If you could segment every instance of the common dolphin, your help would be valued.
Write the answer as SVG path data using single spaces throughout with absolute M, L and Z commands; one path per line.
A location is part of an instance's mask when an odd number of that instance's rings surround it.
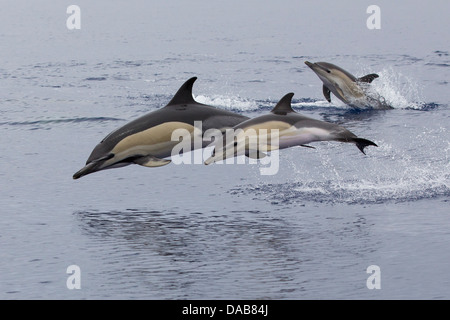
M 391 109 L 392 107 L 387 104 L 382 97 L 375 97 L 374 94 L 369 94 L 367 86 L 369 84 L 375 79 L 379 77 L 378 75 L 374 73 L 358 78 L 341 68 L 333 64 L 325 62 L 320 62 L 312 63 L 306 60 L 305 64 L 314 71 L 323 83 L 323 92 L 324 96 L 328 102 L 331 102 L 330 92 L 331 92 L 344 103 L 356 108 L 363 108 L 369 106 L 378 109 Z
M 149 167 L 157 167 L 166 165 L 172 161 L 165 158 L 171 156 L 172 149 L 179 141 L 171 141 L 172 132 L 177 129 L 184 129 L 193 134 L 195 128 L 194 121 L 201 121 L 203 132 L 209 129 L 217 129 L 222 131 L 250 118 L 248 117 L 196 102 L 192 95 L 192 87 L 197 78 L 193 77 L 185 82 L 166 106 L 136 119 L 115 130 L 105 137 L 93 150 L 84 167 L 73 175 L 73 179 L 77 179 L 85 175 L 101 170 L 121 167 L 133 164 Z M 206 143 L 202 142 L 204 147 Z
M 291 101 L 294 93 L 288 93 L 280 100 L 270 113 L 247 120 L 233 127 L 233 129 L 236 133 L 234 139 L 230 139 L 214 150 L 212 156 L 204 162 L 208 164 L 243 154 L 248 155 L 253 153 L 253 158 L 261 158 L 265 156 L 264 151 L 268 151 L 296 146 L 311 147 L 306 144 L 316 141 L 333 141 L 354 143 L 361 152 L 365 154 L 364 148 L 370 145 L 377 146 L 374 142 L 360 138 L 342 126 L 327 122 L 310 118 L 302 115 L 294 111 L 291 106 Z M 278 130 L 277 143 L 266 137 L 263 139 L 268 143 L 257 151 L 248 142 L 256 135 L 258 139 L 263 135 L 268 135 L 273 129 Z M 262 146 L 258 144 L 258 148 Z

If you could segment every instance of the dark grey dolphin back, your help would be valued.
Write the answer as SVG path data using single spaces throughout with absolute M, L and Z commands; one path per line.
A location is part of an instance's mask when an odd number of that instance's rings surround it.
M 215 108 L 215 107 L 199 103 L 194 100 L 192 93 L 193 85 L 198 77 L 192 77 L 183 84 L 165 107 L 151 112 L 136 119 L 113 131 L 104 138 L 93 150 L 86 163 L 89 163 L 106 155 L 114 148 L 114 146 L 127 136 L 140 132 L 155 126 L 169 122 L 181 122 L 193 125 L 195 121 L 201 121 L 203 125 L 203 131 L 213 128 L 221 129 L 224 127 L 232 127 L 239 123 L 248 119 L 248 117 L 232 112 Z

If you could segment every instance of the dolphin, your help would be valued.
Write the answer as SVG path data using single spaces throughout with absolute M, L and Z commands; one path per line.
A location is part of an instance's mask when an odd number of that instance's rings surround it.
M 363 108 L 369 106 L 378 109 L 391 109 L 392 107 L 387 104 L 382 97 L 374 97 L 369 94 L 367 85 L 371 83 L 375 79 L 379 77 L 376 73 L 369 74 L 359 78 L 356 77 L 345 70 L 333 64 L 325 62 L 320 62 L 312 63 L 306 60 L 305 64 L 314 71 L 323 83 L 323 92 L 324 96 L 328 102 L 331 102 L 330 92 L 331 92 L 344 103 L 356 108 Z
M 180 142 L 171 140 L 172 132 L 177 129 L 187 129 L 191 135 L 195 132 L 194 121 L 202 121 L 202 133 L 209 129 L 217 129 L 222 131 L 250 118 L 245 116 L 196 102 L 192 95 L 192 87 L 197 78 L 193 77 L 184 83 L 166 106 L 142 116 L 126 124 L 107 135 L 93 150 L 88 159 L 85 166 L 73 175 L 73 179 L 77 179 L 88 174 L 102 170 L 136 164 L 147 167 L 157 167 L 166 165 L 172 161 L 164 158 L 171 156 L 172 148 Z M 201 147 L 206 146 L 203 141 Z
M 364 155 L 364 148 L 370 145 L 377 146 L 374 142 L 359 137 L 345 128 L 339 125 L 306 117 L 294 111 L 291 106 L 291 101 L 294 93 L 288 93 L 281 99 L 273 109 L 270 114 L 260 116 L 244 121 L 233 127 L 235 133 L 233 141 L 224 141 L 221 145 L 217 145 L 213 152 L 212 156 L 205 161 L 206 165 L 238 155 L 244 154 L 252 158 L 262 158 L 265 156 L 264 151 L 268 151 L 287 148 L 295 146 L 311 147 L 306 144 L 317 141 L 333 141 L 354 143 Z M 267 141 L 266 145 L 257 144 L 252 146 L 249 142 L 252 137 L 261 140 L 261 136 L 278 129 L 278 134 L 273 136 L 278 138 L 278 143 L 274 143 L 272 139 L 264 136 L 263 142 Z

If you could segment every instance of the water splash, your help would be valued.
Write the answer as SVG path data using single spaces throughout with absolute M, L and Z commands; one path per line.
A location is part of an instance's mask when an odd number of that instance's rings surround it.
M 278 101 L 270 99 L 262 100 L 253 100 L 236 96 L 229 96 L 219 95 L 209 96 L 199 95 L 194 98 L 200 103 L 211 105 L 231 111 L 244 112 L 250 112 L 269 111 L 274 108 Z M 294 109 L 307 110 L 312 110 L 325 108 L 327 109 L 334 108 L 325 100 L 318 100 L 309 98 L 305 98 L 301 98 L 293 99 L 292 106 Z M 343 103 L 339 107 L 346 107 Z
M 450 143 L 447 139 L 448 135 L 448 129 L 441 126 L 431 129 L 426 129 L 411 136 L 411 140 L 395 141 L 381 140 L 377 141 L 380 147 L 373 151 L 369 157 L 348 157 L 348 151 L 329 144 L 327 148 L 317 148 L 313 154 L 302 154 L 302 160 L 298 161 L 298 153 L 293 152 L 282 160 L 288 168 L 289 176 L 280 183 L 276 182 L 268 183 L 262 180 L 258 183 L 233 188 L 229 192 L 236 195 L 247 194 L 256 199 L 267 201 L 272 204 L 303 205 L 308 202 L 335 204 L 356 204 L 361 205 L 370 204 L 406 202 L 443 197 L 450 197 Z M 430 153 L 429 150 L 439 150 L 439 153 Z M 417 150 L 411 154 L 410 150 Z
M 304 98 L 303 98 L 299 100 L 293 100 L 292 105 L 293 108 L 302 108 L 302 109 L 306 108 L 308 109 L 312 107 L 319 108 L 326 108 L 330 106 L 330 104 L 328 101 L 324 100 L 315 100 Z
M 253 100 L 246 99 L 238 96 L 233 96 L 215 95 L 211 96 L 199 95 L 194 98 L 197 102 L 205 104 L 215 106 L 226 109 L 232 111 L 256 111 L 260 109 L 260 105 L 257 101 Z
M 450 175 L 437 173 L 416 167 L 414 167 L 401 173 L 396 177 L 378 176 L 371 175 L 362 179 L 357 179 L 343 176 L 339 177 L 335 176 L 330 179 L 315 181 L 311 176 L 301 181 L 288 181 L 283 183 L 269 184 L 262 183 L 248 186 L 239 186 L 230 190 L 230 194 L 251 194 L 253 198 L 268 201 L 273 204 L 294 204 L 299 205 L 309 202 L 335 204 L 355 204 L 362 205 L 395 202 L 407 202 L 433 198 L 450 196 Z
M 412 79 L 395 70 L 391 67 L 385 67 L 382 71 L 378 72 L 379 78 L 372 82 L 369 89 L 369 94 L 384 100 L 389 105 L 396 109 L 411 109 L 422 110 L 426 105 L 422 96 L 421 90 L 418 84 Z

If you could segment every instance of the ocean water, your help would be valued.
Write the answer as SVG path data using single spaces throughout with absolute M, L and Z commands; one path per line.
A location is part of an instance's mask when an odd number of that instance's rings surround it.
M 450 63 L 448 1 L 434 1 L 432 6 L 421 1 L 339 1 L 279 1 L 271 3 L 256 1 L 94 1 L 58 2 L 46 1 L 3 3 L 0 15 L 0 138 L 1 144 L 0 299 L 450 299 L 449 250 L 450 236 L 449 93 Z M 296 148 L 280 150 L 279 169 L 276 175 L 260 175 L 261 164 L 168 165 L 160 168 L 129 167 L 103 171 L 73 181 L 72 175 L 83 166 L 92 149 L 108 133 L 135 118 L 165 105 L 184 81 L 195 75 L 194 96 L 198 101 L 254 117 L 269 112 L 284 94 L 294 91 L 293 109 L 308 116 L 342 125 L 359 136 L 376 142 L 379 147 L 367 147 L 365 157 L 354 145 L 331 142 L 314 143 L 316 149 Z M 322 81 L 305 65 L 305 61 L 329 61 L 359 76 L 371 73 L 380 74 L 371 87 L 393 106 L 393 110 L 353 110 L 334 98 L 329 104 L 322 95 Z M 80 6 L 81 29 L 69 30 L 66 25 L 68 5 Z M 382 29 L 370 30 L 366 25 L 368 5 L 378 4 Z M 379 266 L 380 289 L 368 289 L 368 266 Z M 78 265 L 80 289 L 68 289 L 68 266 Z

